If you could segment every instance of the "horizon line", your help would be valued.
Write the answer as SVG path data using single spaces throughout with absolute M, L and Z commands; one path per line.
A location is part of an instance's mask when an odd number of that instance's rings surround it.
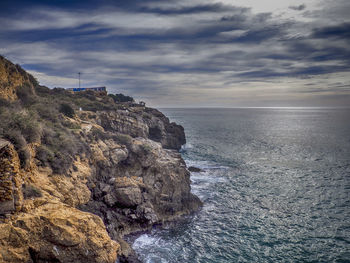
M 235 106 L 231 107 L 219 106 L 206 106 L 190 107 L 186 106 L 182 107 L 169 107 L 155 106 L 155 108 L 164 109 L 350 109 L 350 106 Z

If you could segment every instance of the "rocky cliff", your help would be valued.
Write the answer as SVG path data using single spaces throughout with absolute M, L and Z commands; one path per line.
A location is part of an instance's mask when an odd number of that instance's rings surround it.
M 29 74 L 24 71 L 19 65 L 15 65 L 1 56 L 0 57 L 0 98 L 6 99 L 12 101 L 17 100 L 17 89 L 20 87 L 25 87 L 34 91 L 34 85 L 38 85 L 37 84 L 36 80 Z
M 125 234 L 147 229 L 153 225 L 164 222 L 195 211 L 201 206 L 200 200 L 190 192 L 190 175 L 182 158 L 178 151 L 185 142 L 184 129 L 180 126 L 172 123 L 159 111 L 136 104 L 130 105 L 116 103 L 106 95 L 97 95 L 90 92 L 74 94 L 61 89 L 50 89 L 38 85 L 34 78 L 18 67 L 1 57 L 0 66 L 1 79 L 0 86 L 0 205 L 0 262 L 114 262 L 118 259 L 125 262 L 137 261 L 132 256 L 132 251 L 123 238 Z

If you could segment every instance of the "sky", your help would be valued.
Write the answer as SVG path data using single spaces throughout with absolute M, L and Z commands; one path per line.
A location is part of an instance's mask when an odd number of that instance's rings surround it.
M 0 54 L 20 65 L 35 76 L 41 84 L 50 87 L 78 87 L 78 72 L 81 72 L 81 87 L 106 86 L 109 93 L 122 93 L 144 101 L 151 107 L 315 107 L 350 106 L 350 0 L 175 0 L 171 1 L 157 0 L 127 0 L 123 1 L 103 0 L 88 0 L 82 1 L 54 0 L 31 1 L 27 0 L 1 0 L 0 5 Z

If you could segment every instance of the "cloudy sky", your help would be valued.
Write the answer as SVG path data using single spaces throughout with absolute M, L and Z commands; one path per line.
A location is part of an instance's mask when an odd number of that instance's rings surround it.
M 157 107 L 199 107 L 276 106 L 350 106 L 350 0 L 181 0 L 166 1 L 162 0 L 84 1 L 55 0 L 37 1 L 1 0 L 0 5 L 0 54 L 21 65 L 38 79 L 40 83 L 49 87 L 78 87 L 78 72 L 82 72 L 82 86 L 106 85 L 110 93 L 123 93 L 145 101 L 149 105 Z

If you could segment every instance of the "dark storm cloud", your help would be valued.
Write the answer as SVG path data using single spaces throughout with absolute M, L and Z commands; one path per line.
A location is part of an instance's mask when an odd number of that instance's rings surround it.
M 300 11 L 304 10 L 305 8 L 306 10 L 306 5 L 304 4 L 300 4 L 302 5 L 294 6 L 290 6 L 289 8 L 293 10 Z
M 349 41 L 350 39 L 350 23 L 344 23 L 336 25 L 320 28 L 315 29 L 314 28 L 313 37 L 318 38 L 336 38 L 341 39 L 341 38 L 345 39 Z
M 226 5 L 218 3 L 214 4 L 195 5 L 193 6 L 184 6 L 169 8 L 159 8 L 145 7 L 141 7 L 138 11 L 142 12 L 159 14 L 162 15 L 174 15 L 193 14 L 200 13 L 215 12 L 219 12 L 236 11 L 237 9 L 238 8 L 230 5 Z
M 313 44 L 312 38 L 306 39 L 301 40 L 293 41 L 289 42 L 287 46 L 289 55 L 290 53 L 294 57 L 287 56 L 282 58 L 308 61 L 311 62 L 339 61 L 344 66 L 344 70 L 347 70 L 350 65 L 350 48 L 347 46 L 334 46 L 328 43 L 323 42 L 318 45 Z

